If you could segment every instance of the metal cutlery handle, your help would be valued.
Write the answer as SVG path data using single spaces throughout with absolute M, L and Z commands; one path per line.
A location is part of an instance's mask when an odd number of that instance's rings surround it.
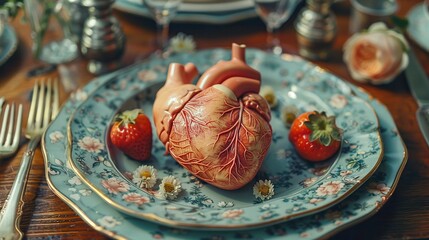
M 23 232 L 19 230 L 19 224 L 23 211 L 23 207 L 24 203 L 23 199 L 24 195 L 24 192 L 28 178 L 28 174 L 30 170 L 35 150 L 40 142 L 41 136 L 36 136 L 33 138 L 31 138 L 22 159 L 21 165 L 14 181 L 10 192 L 7 198 L 4 203 L 3 207 L 0 213 L 0 240 L 14 240 L 23 238 Z

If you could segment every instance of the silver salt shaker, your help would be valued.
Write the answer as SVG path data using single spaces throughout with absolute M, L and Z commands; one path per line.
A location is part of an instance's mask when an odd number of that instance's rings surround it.
M 295 30 L 296 28 L 298 42 L 300 47 L 299 52 L 300 55 L 307 58 L 317 60 L 322 60 L 328 58 L 331 49 L 337 33 L 337 27 L 336 18 L 330 8 L 334 0 L 307 0 L 307 5 L 299 14 L 295 23 Z
M 85 22 L 83 29 L 81 44 L 81 51 L 83 56 L 90 60 L 88 64 L 88 70 L 92 73 L 98 75 L 113 70 L 119 66 L 119 60 L 124 51 L 125 47 L 126 38 L 117 19 L 112 14 L 112 5 L 115 0 L 82 0 L 82 5 L 88 8 L 89 12 L 89 16 Z

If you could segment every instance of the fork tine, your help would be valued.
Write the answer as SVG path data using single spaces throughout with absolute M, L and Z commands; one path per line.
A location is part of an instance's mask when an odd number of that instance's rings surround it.
M 53 100 L 52 109 L 51 120 L 53 120 L 56 116 L 58 114 L 59 106 L 59 91 L 58 80 L 56 79 L 54 80 L 53 95 Z
M 35 126 L 36 129 L 40 129 L 43 123 L 44 102 L 45 100 L 45 83 L 44 81 L 40 81 L 38 85 L 39 85 L 39 92 L 37 101 L 36 105 L 37 105 L 36 111 Z
M 5 108 L 5 112 L 3 116 L 2 127 L 0 133 L 0 145 L 3 144 L 5 136 L 7 125 L 6 126 L 9 113 L 10 107 L 8 103 Z
M 22 122 L 23 108 L 22 104 L 19 104 L 18 111 L 18 115 L 17 115 L 15 131 L 13 139 L 12 145 L 18 146 L 19 140 L 20 140 L 21 130 Z
M 50 122 L 50 118 L 51 108 L 52 108 L 51 104 L 52 98 L 51 100 L 52 92 L 52 81 L 50 77 L 47 81 L 47 84 L 45 89 L 46 93 L 45 96 L 45 100 L 43 108 L 44 110 L 43 119 L 41 127 L 46 126 Z
M 32 129 L 35 121 L 35 113 L 37 105 L 37 98 L 39 94 L 38 95 L 39 90 L 38 83 L 37 81 L 33 88 L 33 90 L 31 102 L 28 118 L 27 123 L 27 129 Z
M 14 126 L 14 118 L 15 108 L 15 104 L 12 104 L 10 112 L 9 120 L 8 129 L 5 142 L 4 143 L 5 146 L 10 146 L 12 138 L 12 133 Z

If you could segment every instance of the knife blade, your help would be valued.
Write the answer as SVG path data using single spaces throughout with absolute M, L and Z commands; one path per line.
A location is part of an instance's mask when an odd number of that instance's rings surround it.
M 426 75 L 424 70 L 412 49 L 409 49 L 408 55 L 409 57 L 409 63 L 405 71 L 406 78 L 411 92 L 413 96 L 418 103 L 419 107 L 416 113 L 417 122 L 424 137 L 429 147 L 429 79 Z

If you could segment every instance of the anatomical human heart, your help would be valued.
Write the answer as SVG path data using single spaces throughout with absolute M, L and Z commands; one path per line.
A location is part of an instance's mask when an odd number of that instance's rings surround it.
M 199 74 L 195 65 L 191 63 L 184 65 L 172 63 L 169 68 L 165 85 L 157 93 L 153 108 L 154 121 L 159 139 L 164 143 L 167 152 L 180 164 L 198 178 L 221 189 L 232 190 L 240 188 L 252 180 L 260 168 L 271 144 L 272 134 L 272 129 L 269 123 L 271 115 L 269 107 L 265 99 L 258 94 L 260 89 L 261 81 L 260 73 L 246 64 L 245 59 L 245 45 L 232 44 L 232 59 L 228 61 L 220 61 L 202 74 L 196 85 L 192 84 L 193 79 Z

